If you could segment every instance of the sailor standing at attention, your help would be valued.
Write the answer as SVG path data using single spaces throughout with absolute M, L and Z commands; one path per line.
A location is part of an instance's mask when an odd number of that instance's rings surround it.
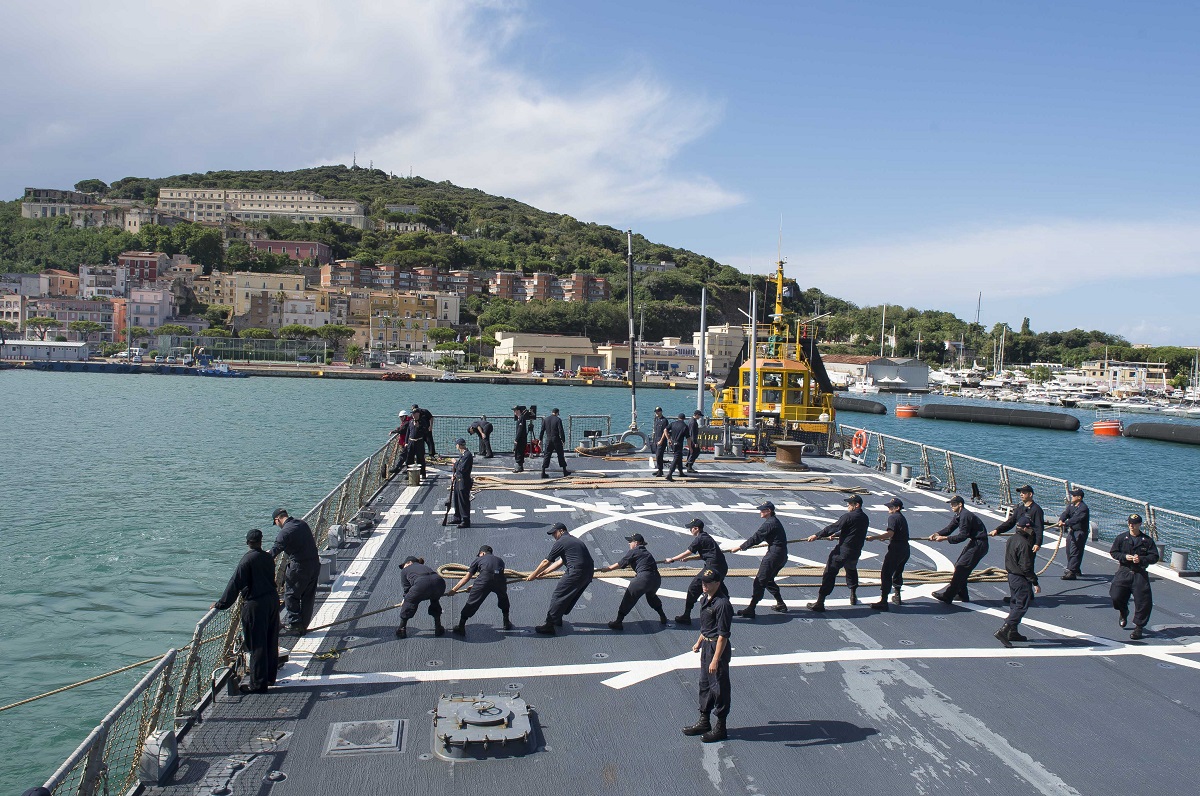
M 471 490 L 473 486 L 472 468 L 474 455 L 468 448 L 465 439 L 459 438 L 455 442 L 459 455 L 453 464 L 452 473 L 451 497 L 453 517 L 449 520 L 450 524 L 458 525 L 462 529 L 470 528 L 471 500 Z
M 1119 625 L 1123 628 L 1127 626 L 1129 601 L 1131 594 L 1135 602 L 1134 629 L 1130 635 L 1132 641 L 1143 638 L 1143 631 L 1150 618 L 1153 606 L 1148 567 L 1158 562 L 1159 558 L 1156 542 L 1142 533 L 1142 518 L 1137 514 L 1132 514 L 1127 519 L 1128 531 L 1118 535 L 1111 548 L 1109 555 L 1118 562 L 1119 567 L 1110 585 L 1110 595 L 1114 607 L 1119 613 Z
M 557 457 L 563 472 L 563 477 L 567 476 L 570 472 L 567 468 L 564 452 L 565 432 L 558 408 L 554 408 L 549 416 L 543 419 L 539 433 L 539 439 L 542 443 L 544 452 L 541 471 L 541 478 L 548 478 L 546 471 L 550 463 L 552 454 L 557 453 Z
M 701 735 L 701 739 L 705 744 L 727 739 L 726 720 L 730 709 L 731 697 L 729 666 L 731 655 L 730 638 L 733 612 L 727 591 L 722 588 L 723 573 L 706 568 L 699 576 L 703 586 L 703 596 L 700 601 L 700 635 L 691 650 L 701 654 L 699 684 L 699 719 L 695 724 L 683 729 L 683 734 L 689 736 Z M 710 724 L 710 714 L 715 712 L 715 722 Z
M 775 598 L 774 612 L 787 613 L 787 607 L 782 598 L 781 590 L 774 580 L 787 561 L 787 540 L 783 526 L 776 516 L 775 507 L 769 500 L 757 507 L 763 521 L 753 535 L 739 545 L 728 549 L 724 552 L 737 552 L 746 550 L 761 544 L 766 544 L 767 548 L 753 581 L 752 596 L 748 605 L 743 609 L 736 612 L 738 616 L 751 619 L 755 618 L 755 607 L 767 591 Z
M 471 578 L 475 578 L 457 624 L 451 631 L 458 635 L 466 635 L 466 621 L 476 613 L 488 595 L 494 593 L 497 599 L 497 604 L 502 612 L 504 630 L 511 630 L 515 629 L 509 618 L 510 604 L 507 594 L 507 582 L 505 572 L 505 561 L 494 555 L 492 546 L 484 545 L 479 548 L 477 556 L 459 582 L 447 594 L 453 595 L 459 592 Z
M 654 408 L 653 423 L 650 441 L 650 449 L 655 457 L 656 469 L 654 473 L 655 477 L 663 477 L 664 458 L 667 446 L 663 440 L 668 423 L 661 406 Z
M 270 553 L 273 559 L 286 552 L 288 560 L 284 573 L 283 613 L 283 634 L 301 636 L 306 633 L 313 614 L 320 568 L 316 543 L 311 529 L 304 520 L 290 517 L 285 509 L 279 507 L 273 514 L 273 523 L 280 529 Z
M 889 611 L 888 600 L 889 590 L 893 590 L 892 602 L 897 605 L 901 605 L 901 594 L 904 567 L 910 556 L 910 544 L 908 523 L 902 512 L 903 504 L 900 499 L 893 497 L 885 504 L 889 512 L 886 532 L 873 536 L 866 537 L 868 541 L 890 541 L 889 545 L 881 566 L 881 587 L 882 593 L 880 601 L 869 606 L 873 610 Z
M 570 613 L 594 577 L 594 561 L 584 542 L 570 535 L 565 524 L 560 522 L 554 524 L 547 533 L 553 537 L 555 541 L 547 556 L 524 580 L 531 581 L 557 570 L 561 565 L 565 570 L 552 595 L 545 623 L 534 628 L 537 633 L 545 635 L 555 635 L 555 628 L 563 625 L 563 616 Z
M 640 598 L 644 595 L 649 606 L 658 613 L 661 624 L 666 625 L 668 620 L 657 592 L 661 584 L 661 577 L 653 556 L 646 548 L 646 541 L 641 534 L 636 533 L 626 538 L 629 545 L 629 552 L 618 562 L 597 570 L 597 572 L 608 572 L 627 567 L 633 568 L 635 574 L 633 579 L 627 587 L 619 606 L 616 619 L 607 624 L 610 629 L 619 631 L 623 629 L 623 619 L 629 613 Z
M 405 638 L 407 634 L 407 623 L 416 613 L 420 602 L 429 601 L 428 613 L 434 619 L 434 636 L 442 636 L 445 631 L 441 622 L 442 608 L 439 601 L 446 591 L 445 582 L 441 575 L 426 565 L 423 558 L 408 556 L 401 565 L 402 574 L 403 600 L 400 613 L 400 624 L 394 634 L 399 638 Z
M 526 407 L 522 405 L 517 405 L 512 408 L 514 420 L 516 424 L 514 435 L 514 445 L 513 450 L 515 466 L 512 472 L 519 473 L 524 471 L 524 463 L 526 456 L 526 450 L 528 442 L 528 427 L 526 421 Z
M 1066 549 L 1067 559 L 1066 570 L 1062 576 L 1062 580 L 1075 580 L 1081 573 L 1081 565 L 1090 530 L 1090 508 L 1083 502 L 1084 492 L 1078 487 L 1074 487 L 1069 491 L 1070 502 L 1058 519 L 1056 526 L 1063 528 L 1066 535 Z
M 1034 490 L 1031 485 L 1025 484 L 1017 490 L 1022 502 L 1014 506 L 1010 516 L 989 534 L 996 537 L 1015 527 L 1022 517 L 1029 517 L 1033 543 L 1032 549 L 1035 554 L 1043 544 L 1043 534 L 1045 522 L 1043 509 L 1033 499 Z
M 684 610 L 682 614 L 675 617 L 676 624 L 691 625 L 691 611 L 703 590 L 702 574 L 708 568 L 720 574 L 722 580 L 729 569 L 723 553 L 717 542 L 704 530 L 704 522 L 698 518 L 692 520 L 688 526 L 693 538 L 687 549 L 682 553 L 664 560 L 664 563 L 673 563 L 696 557 L 702 558 L 704 565 L 701 570 L 690 583 L 686 594 Z M 727 598 L 729 592 L 722 581 L 719 586 Z
M 1033 550 L 1033 530 L 1031 518 L 1024 516 L 1016 522 L 1016 533 L 1006 542 L 1005 563 L 1010 594 L 1010 611 L 1005 623 L 994 635 L 1004 647 L 1012 648 L 1012 641 L 1024 642 L 1029 640 L 1019 633 L 1019 623 L 1026 613 L 1036 593 L 1040 593 Z
M 279 601 L 276 589 L 274 559 L 262 549 L 262 531 L 252 528 L 246 535 L 245 544 L 250 548 L 243 556 L 221 597 L 211 606 L 216 610 L 225 610 L 233 606 L 240 595 L 243 601 L 240 618 L 245 646 L 250 655 L 249 678 L 250 682 L 239 686 L 242 693 L 265 692 L 276 680 L 278 665 Z
M 954 515 L 948 525 L 939 532 L 929 536 L 929 542 L 946 542 L 953 544 L 966 543 L 956 562 L 951 581 L 943 591 L 933 593 L 933 597 L 947 604 L 958 598 L 965 602 L 970 602 L 967 586 L 968 579 L 975 566 L 982 560 L 988 551 L 988 534 L 982 520 L 965 508 L 963 497 L 956 495 L 949 502 Z
M 825 610 L 824 600 L 834 589 L 838 572 L 844 567 L 847 571 L 847 582 L 850 592 L 850 605 L 857 605 L 857 565 L 869 527 L 869 519 L 862 509 L 862 497 L 853 493 L 844 499 L 849 509 L 838 520 L 805 539 L 810 542 L 837 535 L 838 543 L 829 554 L 816 601 L 807 605 L 810 610 L 821 612 Z

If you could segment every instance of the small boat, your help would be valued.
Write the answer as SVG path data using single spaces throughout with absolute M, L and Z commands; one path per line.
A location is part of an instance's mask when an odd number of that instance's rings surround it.
M 848 386 L 848 392 L 862 394 L 878 394 L 880 391 L 880 387 L 876 385 L 871 377 L 865 377 L 864 381 L 856 381 Z
M 201 376 L 235 378 L 246 378 L 248 374 L 232 370 L 227 363 L 222 362 L 213 364 L 207 367 L 202 367 L 197 370 L 197 374 Z

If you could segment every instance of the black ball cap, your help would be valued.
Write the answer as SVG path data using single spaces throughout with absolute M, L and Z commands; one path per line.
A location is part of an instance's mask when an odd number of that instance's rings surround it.
M 677 415 L 678 420 L 679 419 L 685 419 L 685 414 L 681 412 Z
M 1021 528 L 1028 527 L 1032 527 L 1032 520 L 1027 516 L 1023 516 L 1016 522 L 1016 527 Z
M 862 505 L 862 499 L 860 495 L 852 494 L 843 499 L 845 502 L 852 505 Z
M 898 498 L 893 497 L 884 505 L 889 508 L 903 509 L 903 502 Z
M 420 559 L 418 557 L 410 555 L 404 559 L 401 565 L 402 566 L 412 563 L 419 563 Z
M 1130 514 L 1127 520 L 1128 524 L 1136 524 L 1140 525 L 1143 521 L 1140 515 L 1136 514 Z
M 286 510 L 282 508 L 277 508 L 274 512 L 272 516 L 273 521 L 279 518 L 289 516 Z
M 263 537 L 262 530 L 255 528 L 249 530 L 246 535 L 246 539 L 245 540 L 247 544 L 261 544 Z
M 768 510 L 775 511 L 775 506 L 772 501 L 767 501 L 757 506 L 756 510 L 761 511 Z
M 466 440 L 462 438 L 458 438 L 454 443 L 458 446 L 466 446 Z
M 705 523 L 699 518 L 695 518 L 690 521 L 686 527 L 691 528 L 698 528 L 702 529 L 705 527 Z
M 956 495 L 951 498 L 949 502 L 951 506 L 961 506 L 965 504 L 965 502 L 961 496 Z
M 659 407 L 655 407 L 654 412 L 658 413 L 662 413 L 663 411 L 662 406 L 657 406 Z
M 635 542 L 639 544 L 645 544 L 646 542 L 645 538 L 640 533 L 636 533 L 629 536 L 625 537 L 626 541 L 631 542 Z
M 1071 489 L 1070 488 L 1069 493 L 1071 496 L 1080 497 L 1080 498 L 1084 497 L 1084 493 L 1082 489 L 1078 487 L 1075 487 Z
M 557 522 L 551 526 L 550 530 L 546 531 L 549 536 L 560 531 L 566 532 L 568 530 L 566 525 L 561 522 Z
M 1034 489 L 1028 483 L 1018 488 L 1017 493 L 1023 493 L 1034 494 Z
M 700 577 L 703 583 L 713 583 L 722 581 L 724 576 L 717 570 L 709 568 L 704 570 Z

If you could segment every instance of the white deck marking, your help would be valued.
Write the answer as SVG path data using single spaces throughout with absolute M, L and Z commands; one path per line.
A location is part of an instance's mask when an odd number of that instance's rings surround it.
M 653 494 L 653 492 L 642 490 L 626 490 L 619 493 L 626 496 L 635 498 L 648 496 Z

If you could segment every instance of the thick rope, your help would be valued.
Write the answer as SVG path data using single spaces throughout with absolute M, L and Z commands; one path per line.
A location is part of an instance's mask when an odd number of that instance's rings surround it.
M 807 491 L 846 494 L 870 494 L 870 490 L 860 487 L 834 486 L 831 478 L 824 476 L 808 476 L 786 481 L 770 478 L 747 478 L 734 481 L 721 479 L 683 478 L 672 483 L 672 488 L 715 488 Z M 626 477 L 608 478 L 601 476 L 571 476 L 540 481 L 531 481 L 486 475 L 480 475 L 475 480 L 474 489 L 479 491 L 497 489 L 510 490 L 516 488 L 533 491 L 552 490 L 567 488 L 612 488 L 645 487 L 648 483 L 647 479 Z
M 162 659 L 166 655 L 161 655 L 143 660 L 93 677 L 31 697 L 0 707 L 0 712 L 6 711 L 51 696 L 55 695 L 137 668 L 156 662 Z

